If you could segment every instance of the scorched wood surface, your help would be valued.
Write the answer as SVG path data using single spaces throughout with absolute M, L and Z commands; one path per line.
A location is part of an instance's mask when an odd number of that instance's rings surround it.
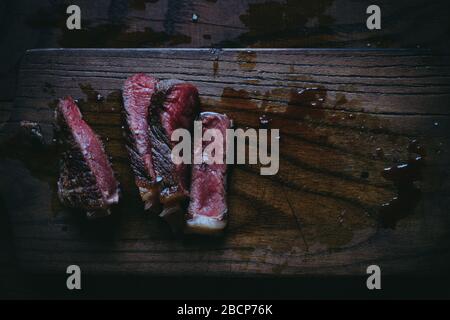
M 449 225 L 449 146 L 450 58 L 425 51 L 385 50 L 293 50 L 125 49 L 29 50 L 22 60 L 19 77 L 18 90 L 9 122 L 2 128 L 3 146 L 0 160 L 1 192 L 11 217 L 17 257 L 21 267 L 32 272 L 64 272 L 68 265 L 77 263 L 86 273 L 234 275 L 364 274 L 368 264 L 378 264 L 386 275 L 406 272 L 432 274 L 436 269 L 448 268 L 450 256 Z M 121 119 L 122 106 L 120 90 L 126 78 L 135 72 L 146 72 L 162 79 L 175 78 L 191 82 L 199 88 L 202 109 L 224 113 L 230 116 L 238 128 L 280 128 L 280 170 L 276 176 L 261 176 L 257 165 L 234 165 L 229 176 L 229 226 L 223 238 L 174 237 L 163 221 L 145 214 L 136 190 L 124 144 Z M 71 95 L 78 100 L 85 119 L 103 139 L 123 190 L 123 200 L 110 220 L 86 222 L 81 215 L 64 209 L 56 199 L 57 154 L 51 145 L 53 116 L 56 98 Z M 40 148 L 23 148 L 18 140 L 10 139 L 23 119 L 40 123 L 48 147 Z

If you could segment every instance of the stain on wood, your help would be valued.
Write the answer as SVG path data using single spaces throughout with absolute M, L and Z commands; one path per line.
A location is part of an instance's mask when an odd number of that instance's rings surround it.
M 63 272 L 68 264 L 77 263 L 87 273 L 162 274 L 227 274 L 237 275 L 364 274 L 367 262 L 383 265 L 386 273 L 432 271 L 422 257 L 447 252 L 450 247 L 447 211 L 449 200 L 449 147 L 450 57 L 419 50 L 253 50 L 249 57 L 247 50 L 173 50 L 167 49 L 111 50 L 34 50 L 26 53 L 20 71 L 19 89 L 9 121 L 2 129 L 2 135 L 12 135 L 22 120 L 38 122 L 47 141 L 51 143 L 54 101 L 58 97 L 71 95 L 78 100 L 85 119 L 101 137 L 123 188 L 123 200 L 110 219 L 92 224 L 84 220 L 81 214 L 53 204 L 57 151 L 20 148 L 21 142 L 3 145 L 0 159 L 2 179 L 0 188 L 11 216 L 19 263 L 25 270 Z M 231 169 L 229 188 L 230 223 L 224 238 L 207 241 L 198 237 L 175 238 L 165 224 L 157 218 L 145 214 L 135 188 L 122 133 L 122 108 L 120 90 L 124 80 L 134 72 L 146 72 L 162 79 L 177 78 L 191 82 L 199 88 L 202 109 L 228 113 L 237 128 L 280 128 L 280 172 L 275 176 L 259 176 L 259 165 L 236 165 Z M 217 60 L 221 65 L 214 71 Z
M 238 63 L 241 69 L 246 71 L 250 71 L 256 68 L 256 59 L 257 57 L 256 52 L 248 50 L 249 51 L 243 51 L 239 53 L 237 57 Z
M 3 90 L 0 94 L 1 100 L 13 100 L 19 61 L 27 48 L 64 47 L 68 48 L 137 47 L 232 47 L 245 48 L 249 47 L 282 48 L 294 47 L 359 48 L 428 48 L 447 49 L 449 24 L 447 16 L 449 2 L 444 0 L 434 1 L 432 6 L 425 0 L 413 0 L 406 2 L 380 0 L 376 3 L 382 8 L 384 28 L 375 32 L 365 29 L 365 14 L 368 3 L 346 0 L 295 1 L 275 0 L 238 0 L 216 1 L 195 0 L 185 1 L 157 0 L 142 0 L 124 1 L 98 0 L 93 4 L 91 0 L 78 0 L 74 3 L 66 1 L 51 1 L 3 0 L 5 10 L 0 10 L 0 19 L 3 23 L 3 35 L 0 39 L 0 46 L 10 49 L 0 53 L 0 86 Z M 68 31 L 65 25 L 67 16 L 66 9 L 69 4 L 76 4 L 82 9 L 82 31 Z M 196 23 L 192 22 L 193 12 L 200 17 Z

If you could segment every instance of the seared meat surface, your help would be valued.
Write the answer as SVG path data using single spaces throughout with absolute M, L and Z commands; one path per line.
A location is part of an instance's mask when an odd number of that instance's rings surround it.
M 171 141 L 171 136 L 175 129 L 185 129 L 192 132 L 194 118 L 197 116 L 199 107 L 198 91 L 193 85 L 174 80 L 161 81 L 158 85 L 158 94 L 152 103 L 150 119 L 150 137 L 152 145 L 152 156 L 154 160 L 155 173 L 159 177 L 160 183 L 160 201 L 163 205 L 163 210 L 161 216 L 165 218 L 172 224 L 179 222 L 179 218 L 183 216 L 181 208 L 183 202 L 189 198 L 189 177 L 190 173 L 188 164 L 176 164 L 172 161 L 171 154 L 173 148 L 177 142 Z M 174 223 L 171 215 L 176 213 L 181 213 Z
M 167 80 L 161 81 L 146 74 L 136 74 L 127 79 L 123 87 L 124 121 L 126 145 L 137 186 L 146 209 L 154 208 L 177 232 L 183 228 L 187 233 L 214 234 L 220 233 L 227 225 L 227 209 L 226 193 L 227 181 L 226 146 L 227 129 L 231 128 L 233 122 L 225 115 L 212 112 L 204 112 L 199 115 L 200 102 L 197 88 L 191 84 L 176 80 Z M 98 217 L 110 214 L 110 207 L 119 202 L 119 186 L 101 140 L 83 119 L 76 103 L 70 96 L 60 100 L 56 111 L 57 135 L 63 147 L 58 184 L 58 195 L 62 203 L 67 206 L 86 210 L 88 217 Z M 201 121 L 203 137 L 208 129 L 215 129 L 211 141 L 189 142 L 194 148 L 193 160 L 201 159 L 202 163 L 179 163 L 173 159 L 172 151 L 180 141 L 172 141 L 172 134 L 178 129 L 183 129 L 193 133 L 194 119 Z M 207 155 L 206 148 L 211 149 L 214 143 L 214 155 Z M 208 157 L 214 157 L 218 162 L 208 161 Z M 221 151 L 217 158 L 217 150 Z
M 135 178 L 135 182 L 139 190 L 142 199 L 145 205 L 145 209 L 149 209 L 157 203 L 159 194 L 157 183 L 157 177 L 154 168 L 152 156 L 152 145 L 149 134 L 149 118 L 151 111 L 151 101 L 156 92 L 156 87 L 159 80 L 144 74 L 136 74 L 126 80 L 123 89 L 123 98 L 125 114 L 125 126 L 127 142 L 127 148 Z
M 63 147 L 62 157 L 60 163 L 60 174 L 58 182 L 58 195 L 61 202 L 67 206 L 86 210 L 88 217 L 98 217 L 110 214 L 110 206 L 119 202 L 119 184 L 115 178 L 110 162 L 105 152 L 104 147 L 100 139 L 83 119 L 80 111 L 74 100 L 70 96 L 60 100 L 56 112 L 56 118 L 58 126 L 58 135 Z
M 189 193 L 189 164 L 174 164 L 171 158 L 171 152 L 176 142 L 171 141 L 171 136 L 174 131 L 181 128 L 192 131 L 194 118 L 198 114 L 199 102 L 197 89 L 193 85 L 173 80 L 163 81 L 158 85 L 158 97 L 152 105 L 152 114 L 150 124 L 150 138 L 154 147 L 152 150 L 152 154 L 155 161 L 155 169 L 157 176 L 161 178 L 160 201 L 164 204 L 176 201 L 180 198 L 188 197 Z
M 167 220 L 173 229 L 177 231 L 184 227 L 187 232 L 209 234 L 219 233 L 225 228 L 227 211 L 226 196 L 226 183 L 227 167 L 225 159 L 226 155 L 226 129 L 231 128 L 231 120 L 225 115 L 209 112 L 202 113 L 198 118 L 202 123 L 204 132 L 209 129 L 217 129 L 223 136 L 223 163 L 206 163 L 190 165 L 183 163 L 175 163 L 172 158 L 172 151 L 178 141 L 171 141 L 172 133 L 178 129 L 185 129 L 192 133 L 194 121 L 199 111 L 199 95 L 195 86 L 178 80 L 168 80 L 160 81 L 148 75 L 137 74 L 127 79 L 123 88 L 123 97 L 126 121 L 127 146 L 136 182 L 146 209 L 153 207 L 156 211 L 161 211 L 160 216 Z M 212 142 L 204 142 L 201 146 L 202 151 Z M 184 213 L 189 199 L 188 214 Z

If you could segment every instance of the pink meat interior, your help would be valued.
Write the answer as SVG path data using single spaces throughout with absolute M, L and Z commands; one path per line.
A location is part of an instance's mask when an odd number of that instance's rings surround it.
M 197 114 L 198 110 L 199 101 L 197 88 L 189 83 L 179 83 L 172 86 L 166 94 L 162 112 L 160 116 L 161 124 L 164 129 L 173 149 L 176 142 L 171 141 L 171 134 L 177 129 L 181 128 L 191 130 L 193 125 L 194 115 Z M 181 189 L 187 192 L 188 188 L 189 166 L 185 164 L 179 164 L 175 166 L 176 175 L 178 178 L 178 182 Z
M 58 106 L 60 112 L 63 116 L 72 134 L 75 141 L 79 147 L 88 165 L 96 179 L 98 185 L 105 201 L 108 204 L 114 203 L 118 201 L 118 184 L 114 176 L 112 168 L 99 138 L 83 119 L 79 109 L 72 97 L 66 97 L 65 99 L 61 99 Z
M 172 86 L 167 93 L 165 99 L 163 112 L 161 114 L 161 123 L 166 132 L 167 136 L 170 138 L 174 130 L 181 128 L 190 130 L 193 125 L 193 118 L 198 106 L 198 92 L 195 86 L 188 83 L 180 83 Z M 172 148 L 174 143 L 172 142 Z
M 206 164 L 194 165 L 192 170 L 191 197 L 189 212 L 192 214 L 196 214 L 211 217 L 221 218 L 223 214 L 227 211 L 226 198 L 226 176 L 227 166 L 224 159 L 224 164 Z M 226 130 L 231 127 L 231 122 L 227 116 L 221 114 L 211 113 L 202 113 L 200 117 L 203 127 L 203 133 L 208 129 L 218 129 L 223 135 L 225 144 Z M 211 142 L 203 142 L 203 149 Z M 226 153 L 226 145 L 224 145 L 224 157 Z
M 152 97 L 154 94 L 158 80 L 150 76 L 143 74 L 136 74 L 126 80 L 123 89 L 124 106 L 127 113 L 127 122 L 137 148 L 138 153 L 141 156 L 150 176 L 155 179 L 155 175 L 151 155 L 151 142 L 148 134 L 149 128 L 149 109 Z

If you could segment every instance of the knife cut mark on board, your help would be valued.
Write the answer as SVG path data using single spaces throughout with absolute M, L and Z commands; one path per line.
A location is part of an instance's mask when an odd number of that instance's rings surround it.
M 302 230 L 302 227 L 300 219 L 295 212 L 295 211 L 287 195 L 287 193 L 284 186 L 282 186 L 283 193 L 287 202 L 291 212 L 296 222 L 297 227 L 304 243 L 306 248 L 306 251 L 309 252 L 309 247 L 305 237 Z

